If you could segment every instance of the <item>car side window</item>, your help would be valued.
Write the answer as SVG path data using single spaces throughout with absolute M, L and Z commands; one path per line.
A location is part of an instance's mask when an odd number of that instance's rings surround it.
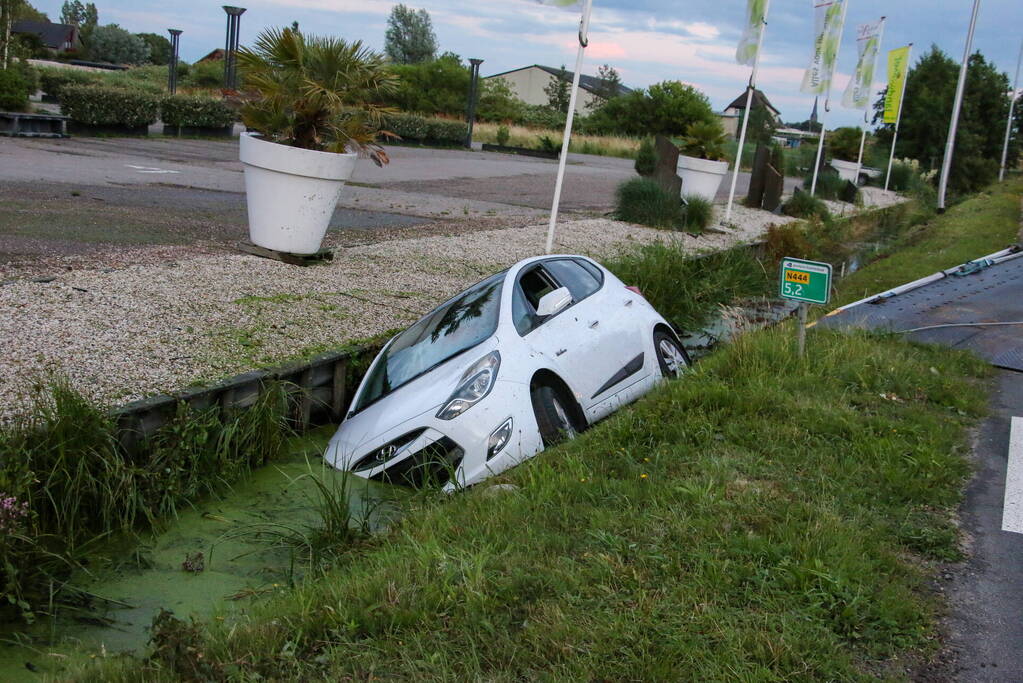
M 539 321 L 534 308 L 527 300 L 520 285 L 516 285 L 513 292 L 512 299 L 512 316 L 514 325 L 520 336 L 524 336 L 537 326 Z
M 561 284 L 568 288 L 573 298 L 573 302 L 576 303 L 596 292 L 602 284 L 590 271 L 586 269 L 577 261 L 573 259 L 558 259 L 544 262 L 544 265 Z
M 557 282 L 539 265 L 530 269 L 520 276 L 519 283 L 527 301 L 531 304 L 534 310 L 538 307 L 540 299 L 546 294 L 559 288 Z
M 600 286 L 602 286 L 604 281 L 604 274 L 597 266 L 590 262 L 580 259 L 574 259 L 572 260 L 580 265 L 596 279 Z
M 546 294 L 557 289 L 561 286 L 541 265 L 536 265 L 521 274 L 512 294 L 512 316 L 514 325 L 520 336 L 524 336 L 544 322 L 544 320 L 535 313 L 541 298 Z

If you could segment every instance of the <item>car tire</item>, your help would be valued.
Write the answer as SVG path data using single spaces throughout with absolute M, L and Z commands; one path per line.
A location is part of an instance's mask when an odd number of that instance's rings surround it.
M 553 387 L 546 385 L 538 385 L 531 393 L 534 411 L 542 440 L 545 448 L 575 437 L 579 431 L 572 417 L 571 404 L 563 397 L 562 393 Z
M 655 351 L 662 376 L 666 378 L 675 378 L 691 365 L 689 355 L 674 336 L 662 330 L 655 330 L 653 338 Z

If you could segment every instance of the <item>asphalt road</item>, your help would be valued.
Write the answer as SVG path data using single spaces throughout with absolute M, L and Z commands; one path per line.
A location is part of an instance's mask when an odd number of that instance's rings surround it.
M 1002 523 L 1010 423 L 1012 416 L 1023 417 L 1023 372 L 999 371 L 992 394 L 989 417 L 981 424 L 974 450 L 976 473 L 967 490 L 962 510 L 963 529 L 969 538 L 972 551 L 966 563 L 955 571 L 947 588 L 951 608 L 948 620 L 947 674 L 959 681 L 1023 682 L 1023 534 L 1003 531 Z

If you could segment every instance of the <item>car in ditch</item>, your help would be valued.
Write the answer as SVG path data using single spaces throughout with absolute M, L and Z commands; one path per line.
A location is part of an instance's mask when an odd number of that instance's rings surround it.
M 635 287 L 628 287 L 606 268 L 584 256 L 560 255 L 525 259 L 452 297 L 404 331 L 393 337 L 377 355 L 356 391 L 347 414 L 325 451 L 325 460 L 334 467 L 368 479 L 419 486 L 432 484 L 451 490 L 476 483 L 516 465 L 562 439 L 569 438 L 650 390 L 659 380 L 680 374 L 689 364 L 689 358 L 673 329 Z

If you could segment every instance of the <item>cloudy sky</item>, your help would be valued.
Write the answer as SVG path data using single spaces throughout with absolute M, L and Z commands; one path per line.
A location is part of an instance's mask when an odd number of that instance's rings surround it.
M 750 72 L 733 61 L 744 18 L 746 0 L 595 0 L 584 73 L 595 73 L 597 65 L 608 62 L 619 70 L 626 85 L 639 88 L 667 79 L 682 80 L 703 90 L 718 110 L 743 91 Z M 534 0 L 413 0 L 409 6 L 425 8 L 431 14 L 441 50 L 484 59 L 483 76 L 535 63 L 554 66 L 575 64 L 577 14 L 537 4 Z M 973 0 L 850 0 L 828 124 L 855 124 L 860 114 L 840 108 L 841 93 L 855 65 L 854 26 L 888 14 L 883 51 L 913 42 L 918 55 L 934 43 L 958 61 L 962 55 Z M 237 0 L 248 9 L 241 22 L 243 44 L 251 41 L 261 28 L 298 21 L 305 32 L 337 35 L 381 48 L 391 0 Z M 799 84 L 811 51 L 812 0 L 772 0 L 759 85 L 789 122 L 808 118 L 813 98 L 799 93 Z M 97 0 L 101 23 L 116 23 L 134 32 L 163 32 L 170 27 L 182 29 L 182 58 L 191 61 L 224 44 L 225 16 L 220 3 L 207 0 Z M 1012 78 L 1023 32 L 1023 2 L 1019 0 L 982 0 L 974 46 Z M 34 0 L 33 5 L 57 20 L 63 0 Z

